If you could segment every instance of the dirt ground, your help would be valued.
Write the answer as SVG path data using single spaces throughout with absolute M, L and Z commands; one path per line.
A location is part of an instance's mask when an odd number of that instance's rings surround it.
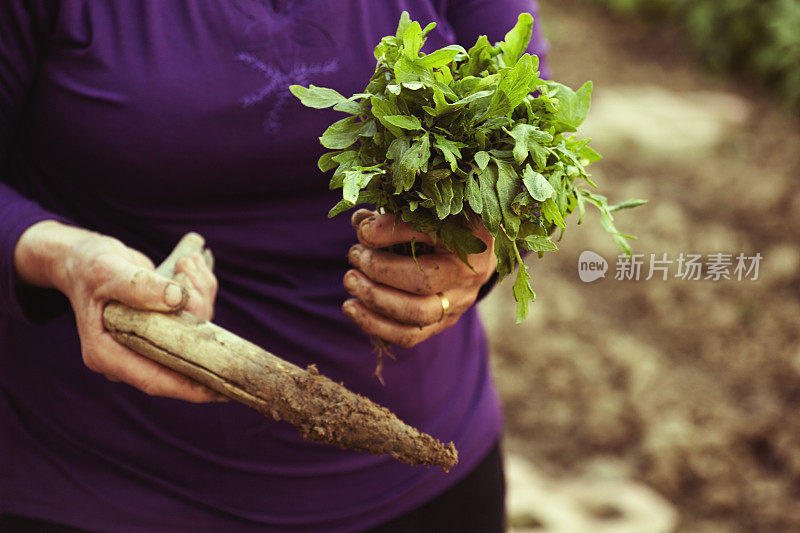
M 528 321 L 515 327 L 511 282 L 503 283 L 482 305 L 492 345 L 494 368 L 507 416 L 506 447 L 551 476 L 604 475 L 627 477 L 647 484 L 674 504 L 680 516 L 679 531 L 800 531 L 800 156 L 800 121 L 753 82 L 709 75 L 666 25 L 636 23 L 611 17 L 577 0 L 540 0 L 554 78 L 575 87 L 589 79 L 595 82 L 594 119 L 586 127 L 605 159 L 591 168 L 603 194 L 617 202 L 632 196 L 650 198 L 649 205 L 617 215 L 618 227 L 638 236 L 633 252 L 644 254 L 644 279 L 650 254 L 674 260 L 681 254 L 762 254 L 758 279 L 687 280 L 676 276 L 678 264 L 671 264 L 667 279 L 615 280 L 617 250 L 592 215 L 579 227 L 572 222 L 556 254 L 530 259 L 537 298 Z M 577 274 L 578 255 L 592 249 L 610 262 L 606 278 L 583 284 Z

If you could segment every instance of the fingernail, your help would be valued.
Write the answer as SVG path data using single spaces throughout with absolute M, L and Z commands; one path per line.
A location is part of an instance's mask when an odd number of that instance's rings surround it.
M 168 284 L 164 294 L 164 301 L 168 306 L 173 307 L 177 307 L 182 303 L 183 299 L 183 291 L 181 287 L 173 283 Z
M 352 319 L 355 318 L 356 312 L 355 305 L 350 301 L 348 301 L 343 304 L 342 308 L 345 315 Z
M 349 250 L 348 257 L 349 261 L 353 264 L 357 263 L 359 258 L 360 252 L 360 251 L 356 245 Z
M 351 271 L 345 275 L 344 280 L 344 287 L 351 291 L 355 290 L 357 286 L 357 282 L 356 275 Z
M 366 221 L 361 224 L 361 230 L 362 238 L 367 241 L 372 242 L 374 235 L 374 226 L 370 221 Z

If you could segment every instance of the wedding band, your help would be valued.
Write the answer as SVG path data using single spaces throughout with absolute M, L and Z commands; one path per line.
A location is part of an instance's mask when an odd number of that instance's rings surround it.
M 443 320 L 448 314 L 450 308 L 450 304 L 449 299 L 442 293 L 440 291 L 437 295 L 440 299 L 442 307 L 442 313 L 441 317 L 439 321 Z

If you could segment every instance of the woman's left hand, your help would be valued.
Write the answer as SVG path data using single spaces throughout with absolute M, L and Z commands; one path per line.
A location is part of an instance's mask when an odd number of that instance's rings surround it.
M 488 245 L 485 252 L 468 256 L 472 270 L 439 242 L 432 253 L 417 255 L 417 263 L 411 258 L 381 249 L 392 245 L 412 241 L 434 245 L 429 235 L 414 231 L 411 224 L 395 220 L 394 214 L 381 214 L 361 208 L 352 217 L 352 224 L 357 233 L 359 243 L 350 248 L 348 259 L 353 268 L 344 275 L 344 288 L 354 297 L 345 301 L 342 308 L 345 314 L 367 333 L 403 347 L 411 347 L 455 324 L 463 313 L 473 305 L 480 289 L 491 277 L 496 268 L 497 263 L 493 248 L 493 238 L 481 224 L 474 230 L 474 234 Z

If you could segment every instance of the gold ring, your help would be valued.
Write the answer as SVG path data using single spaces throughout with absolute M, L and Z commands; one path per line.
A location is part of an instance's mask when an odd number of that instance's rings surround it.
M 440 292 L 436 294 L 440 299 L 442 307 L 442 313 L 441 317 L 438 321 L 442 321 L 448 314 L 450 308 L 450 304 L 449 299 L 442 293 Z

